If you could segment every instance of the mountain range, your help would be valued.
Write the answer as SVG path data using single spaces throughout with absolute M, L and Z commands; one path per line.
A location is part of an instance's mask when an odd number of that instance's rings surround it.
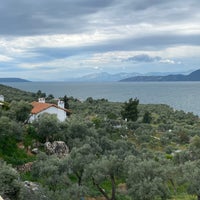
M 174 74 L 172 74 L 164 76 L 135 76 L 130 77 L 120 80 L 120 82 L 146 82 L 150 81 L 154 82 L 159 81 L 157 82 L 164 81 L 200 81 L 200 69 L 195 71 L 194 71 L 191 73 L 187 75 L 179 74 L 172 75 Z
M 101 72 L 97 73 L 94 73 L 86 75 L 81 77 L 70 79 L 65 80 L 65 81 L 80 82 L 113 82 L 118 81 L 125 80 L 129 78 L 136 77 L 141 77 L 146 76 L 144 77 L 151 76 L 165 76 L 171 74 L 168 72 L 152 72 L 144 74 L 138 73 L 132 72 L 134 73 L 128 73 L 124 72 L 113 74 L 112 74 L 105 72 Z M 187 73 L 189 72 L 183 72 L 183 74 Z M 170 73 L 173 74 L 175 73 Z
M 94 73 L 83 76 L 82 77 L 67 79 L 64 81 L 83 82 L 114 82 L 118 81 L 123 82 L 138 82 L 157 81 L 200 81 L 200 69 L 190 73 L 188 72 L 182 72 L 178 74 L 176 73 L 163 72 L 165 73 L 159 72 L 152 72 L 144 74 L 138 73 L 128 73 L 124 72 L 113 74 L 112 74 L 105 72 Z M 0 78 L 0 82 L 2 83 L 11 82 L 29 82 L 31 81 L 19 78 Z
M 142 74 L 136 73 L 127 73 L 123 72 L 114 74 L 112 74 L 105 72 L 101 72 L 99 73 L 94 73 L 90 74 L 80 77 L 71 79 L 67 79 L 66 81 L 83 82 L 109 82 L 118 81 L 122 79 L 124 79 L 129 77 L 138 76 Z

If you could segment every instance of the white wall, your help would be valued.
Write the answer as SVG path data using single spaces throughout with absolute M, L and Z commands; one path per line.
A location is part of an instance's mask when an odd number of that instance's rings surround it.
M 52 107 L 49 108 L 40 112 L 41 113 L 34 114 L 30 117 L 29 121 L 30 123 L 34 121 L 34 120 L 38 118 L 38 116 L 44 113 L 55 114 L 56 114 L 58 119 L 62 122 L 65 121 L 66 117 L 67 119 L 66 112 L 64 110 L 60 109 L 57 108 L 52 106 Z
M 4 96 L 2 95 L 0 95 L 0 101 L 3 102 L 4 102 Z

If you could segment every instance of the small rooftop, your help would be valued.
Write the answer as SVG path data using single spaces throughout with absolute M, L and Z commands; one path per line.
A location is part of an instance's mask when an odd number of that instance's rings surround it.
M 68 113 L 70 114 L 71 112 L 70 110 L 60 107 L 54 104 L 47 103 L 41 102 L 37 102 L 35 101 L 31 103 L 33 107 L 32 111 L 31 112 L 32 114 L 36 114 L 41 112 L 51 107 L 55 107 L 59 109 L 63 110 Z

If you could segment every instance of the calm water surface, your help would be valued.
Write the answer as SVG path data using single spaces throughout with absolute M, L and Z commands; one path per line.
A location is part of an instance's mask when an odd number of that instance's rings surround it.
M 196 114 L 200 115 L 200 82 L 141 82 L 137 83 L 133 82 L 129 83 L 118 82 L 96 83 L 80 83 L 58 82 L 29 82 L 27 83 L 4 83 L 7 85 L 24 90 L 34 92 L 40 90 L 48 95 L 48 94 L 52 94 L 56 97 L 60 97 L 65 95 L 75 97 L 81 100 L 83 100 L 88 97 L 92 97 L 96 99 L 103 98 L 110 100 L 108 101 L 122 102 L 127 101 L 130 97 L 134 98 L 137 97 L 140 101 L 140 103 L 149 104 L 156 104 L 158 103 L 167 104 L 178 110 L 183 110 L 187 112 L 192 112 Z

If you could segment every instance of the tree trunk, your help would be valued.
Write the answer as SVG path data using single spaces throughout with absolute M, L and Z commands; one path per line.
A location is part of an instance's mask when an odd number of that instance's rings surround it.
M 79 172 L 75 173 L 78 179 L 78 185 L 81 186 L 82 184 L 82 173 L 81 171 L 80 175 L 77 173 Z
M 110 175 L 112 187 L 112 195 L 111 200 L 115 200 L 116 188 L 114 175 Z
M 170 181 L 173 187 L 175 194 L 177 191 L 176 186 L 173 180 L 173 179 L 168 180 Z
M 95 182 L 94 178 L 92 178 L 93 183 L 101 193 L 106 199 L 107 200 L 113 200 L 111 199 L 110 199 L 106 193 L 105 193 L 104 189 L 100 187 L 100 185 Z
M 197 200 L 200 200 L 200 195 L 197 195 Z

